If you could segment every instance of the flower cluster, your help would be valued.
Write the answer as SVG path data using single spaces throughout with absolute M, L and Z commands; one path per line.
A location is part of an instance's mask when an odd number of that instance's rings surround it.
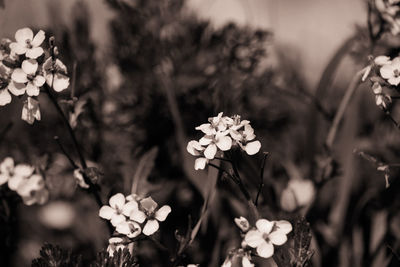
M 15 165 L 13 159 L 7 156 L 0 164 L 0 186 L 7 183 L 9 188 L 19 194 L 26 205 L 43 204 L 48 201 L 49 193 L 42 175 L 34 173 L 35 168 L 29 165 L 25 164 L 21 164 Z
M 58 92 L 65 90 L 69 85 L 69 79 L 67 76 L 67 68 L 60 60 L 56 58 L 58 53 L 56 47 L 52 47 L 50 54 L 45 52 L 42 46 L 45 39 L 45 32 L 41 30 L 35 35 L 31 29 L 27 28 L 21 28 L 15 34 L 15 43 L 8 39 L 3 39 L 0 45 L 0 106 L 8 105 L 12 100 L 12 95 L 20 97 L 27 96 L 23 106 L 22 115 L 22 119 L 31 124 L 36 120 L 40 120 L 40 115 L 39 102 L 35 99 L 40 93 L 40 88 L 46 84 Z
M 109 220 L 118 233 L 125 235 L 129 238 L 134 238 L 138 236 L 142 233 L 147 236 L 154 234 L 159 228 L 159 222 L 164 221 L 171 211 L 170 206 L 165 205 L 158 209 L 158 205 L 151 197 L 141 198 L 135 195 L 130 195 L 126 197 L 123 194 L 119 193 L 109 198 L 109 206 L 105 205 L 99 210 L 99 217 Z
M 371 60 L 371 64 L 364 69 L 364 73 L 361 81 L 365 81 L 368 77 L 372 84 L 372 90 L 375 96 L 375 104 L 385 110 L 387 110 L 388 106 L 392 101 L 391 96 L 384 92 L 383 88 L 396 89 L 400 83 L 400 56 L 392 59 L 386 56 L 379 56 Z
M 222 112 L 215 117 L 208 118 L 209 123 L 202 124 L 194 129 L 202 131 L 205 135 L 198 141 L 193 140 L 188 143 L 187 147 L 187 151 L 194 156 L 198 157 L 195 162 L 195 170 L 204 169 L 207 163 L 215 157 L 218 151 L 228 151 L 233 147 L 238 146 L 248 154 L 253 155 L 260 151 L 261 143 L 255 139 L 254 129 L 250 126 L 250 121 L 246 120 L 241 120 L 240 116 L 236 115 L 232 117 L 224 116 Z
M 247 219 L 243 217 L 233 219 L 241 231 L 243 238 L 241 245 L 241 247 L 230 252 L 228 256 L 222 265 L 222 267 L 228 267 L 232 266 L 234 258 L 241 258 L 242 267 L 253 267 L 254 265 L 251 261 L 251 256 L 255 248 L 257 255 L 264 258 L 269 258 L 273 256 L 274 252 L 274 245 L 283 245 L 287 240 L 287 234 L 292 231 L 292 226 L 289 222 L 284 220 L 276 221 L 269 221 L 265 219 L 258 219 L 255 227 L 251 227 Z
M 381 18 L 389 25 L 390 30 L 393 35 L 396 35 L 400 33 L 400 0 L 375 0 L 375 4 L 376 8 L 380 14 Z

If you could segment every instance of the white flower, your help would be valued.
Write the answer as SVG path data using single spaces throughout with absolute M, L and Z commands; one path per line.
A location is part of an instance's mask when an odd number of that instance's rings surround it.
M 397 86 L 400 82 L 400 57 L 393 59 L 391 63 L 383 65 L 380 69 L 380 73 L 382 77 L 388 81 L 391 85 L 393 85 Z
M 38 96 L 40 91 L 40 87 L 45 83 L 45 78 L 37 73 L 38 67 L 38 63 L 35 59 L 23 60 L 21 67 L 14 70 L 11 76 L 12 80 L 16 83 L 25 85 L 25 89 L 28 96 Z
M 378 56 L 374 59 L 374 63 L 377 65 L 381 66 L 386 65 L 391 63 L 390 57 L 386 56 Z
M 14 168 L 14 160 L 10 157 L 6 157 L 0 164 L 0 185 L 2 185 L 7 182 L 8 182 L 13 172 Z
M 232 262 L 230 258 L 227 258 L 223 263 L 221 266 L 222 267 L 231 267 L 232 266 Z
M 69 78 L 67 75 L 67 69 L 66 67 L 60 59 L 53 60 L 51 57 L 47 59 L 43 65 L 43 70 L 46 82 L 49 86 L 53 88 L 56 92 L 60 92 L 68 88 L 69 84 Z
M 244 217 L 241 216 L 240 218 L 235 218 L 234 221 L 236 225 L 240 228 L 242 232 L 247 232 L 249 230 L 250 226 L 248 220 Z
M 209 135 L 213 135 L 217 133 L 219 131 L 225 131 L 227 127 L 227 120 L 224 118 L 222 118 L 223 112 L 220 112 L 216 117 L 212 117 L 208 119 L 210 123 L 206 123 L 199 126 L 194 129 L 199 130 L 201 130 L 204 134 Z
M 24 103 L 22 111 L 21 119 L 25 121 L 30 124 L 33 124 L 35 120 L 41 120 L 41 115 L 40 111 L 39 102 L 33 98 L 32 97 L 28 97 L 24 102 Z
M 314 197 L 315 193 L 315 189 L 314 185 L 312 181 L 307 179 L 293 179 L 289 181 L 287 186 L 283 191 L 281 197 L 281 205 L 283 209 L 290 212 L 297 208 L 306 206 L 310 204 Z
M 240 126 L 238 129 L 237 127 L 230 129 L 230 134 L 231 136 L 244 151 L 249 155 L 253 155 L 259 152 L 259 151 L 261 147 L 261 143 L 258 141 L 251 141 L 255 139 L 255 137 L 254 130 L 248 122 L 249 121 L 245 121 L 245 122 L 246 123 L 238 125 Z M 239 131 L 238 130 L 243 127 L 245 129 L 243 129 Z
M 375 95 L 375 101 L 376 105 L 384 109 L 387 109 L 387 104 L 392 102 L 390 95 L 384 93 L 381 85 L 377 82 L 375 82 L 372 87 L 373 92 Z
M 43 48 L 39 47 L 43 42 L 45 38 L 45 33 L 41 29 L 34 37 L 32 30 L 28 28 L 23 28 L 16 31 L 15 36 L 16 42 L 12 42 L 10 45 L 10 49 L 17 55 L 21 55 L 25 54 L 27 58 L 35 59 L 41 56 L 44 52 Z
M 226 135 L 230 132 L 226 131 L 222 131 L 224 132 L 218 132 L 214 135 L 206 135 L 199 140 L 199 142 L 202 146 L 206 146 L 206 148 L 204 151 L 204 156 L 208 159 L 212 159 L 214 158 L 218 148 L 223 151 L 226 151 L 230 149 L 232 145 L 232 139 L 228 136 Z
M 127 236 L 129 238 L 133 238 L 137 236 L 141 233 L 141 228 L 139 224 L 133 221 L 123 221 L 116 226 L 116 231 Z
M 256 230 L 249 230 L 245 236 L 245 241 L 249 247 L 256 248 L 257 254 L 261 257 L 267 258 L 271 257 L 274 253 L 274 245 L 280 245 L 284 244 L 287 240 L 287 234 L 293 229 L 290 223 L 286 221 L 273 221 L 271 222 L 265 219 L 259 219 L 256 223 Z
M 255 266 L 251 261 L 250 255 L 249 255 L 246 253 L 242 258 L 242 266 L 245 267 L 253 267 Z
M 129 216 L 129 215 L 133 209 L 136 203 L 134 201 L 126 202 L 125 199 L 124 195 L 120 193 L 117 193 L 109 199 L 109 206 L 107 205 L 102 206 L 100 210 L 99 211 L 99 215 L 100 217 L 111 221 L 112 226 L 116 226 L 122 222 L 126 221 L 126 217 L 124 216 Z
M 28 205 L 32 205 L 36 203 L 39 204 L 43 204 L 48 201 L 49 193 L 47 189 L 46 189 L 44 180 L 42 176 L 38 174 L 34 174 L 22 182 L 21 182 L 16 191 L 22 197 L 24 204 Z
M 81 187 L 86 189 L 90 187 L 89 186 L 85 181 L 82 173 L 80 169 L 75 169 L 73 173 L 73 177 L 74 177 L 77 184 Z
M 159 229 L 159 225 L 158 221 L 164 221 L 171 211 L 170 206 L 166 205 L 162 206 L 161 208 L 157 210 L 158 204 L 150 197 L 143 199 L 140 202 L 141 210 L 138 208 L 132 210 L 130 214 L 130 219 L 139 223 L 143 223 L 147 218 L 147 221 L 143 228 L 143 234 L 149 236 L 155 233 Z

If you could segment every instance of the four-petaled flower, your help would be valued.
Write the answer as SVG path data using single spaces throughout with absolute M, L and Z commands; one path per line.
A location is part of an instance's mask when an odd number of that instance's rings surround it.
M 164 221 L 168 215 L 171 211 L 170 206 L 166 205 L 162 206 L 161 208 L 157 210 L 158 204 L 150 197 L 141 200 L 140 203 L 141 211 L 138 206 L 134 207 L 130 214 L 130 219 L 139 223 L 143 223 L 147 218 L 147 221 L 143 228 L 143 234 L 149 236 L 155 233 L 159 229 L 159 225 L 158 221 Z
M 117 226 L 118 224 L 126 221 L 126 217 L 124 216 L 129 216 L 135 204 L 131 202 L 133 201 L 127 202 L 125 200 L 125 196 L 121 193 L 117 193 L 109 199 L 109 206 L 107 205 L 102 206 L 99 212 L 99 216 L 105 219 L 110 220 L 113 226 Z
M 14 82 L 18 84 L 24 84 L 26 92 L 28 96 L 38 96 L 40 91 L 40 87 L 45 83 L 45 78 L 41 75 L 37 73 L 38 67 L 38 63 L 35 59 L 23 60 L 21 67 L 14 70 L 11 77 Z M 22 86 L 23 85 L 18 85 L 22 88 L 19 90 L 24 90 Z
M 284 244 L 287 240 L 287 235 L 292 229 L 292 225 L 288 222 L 283 220 L 279 221 L 269 221 L 265 219 L 259 219 L 256 223 L 256 228 L 258 229 L 248 231 L 245 237 L 245 241 L 247 245 L 253 248 L 256 248 L 257 254 L 261 257 L 267 258 L 271 257 L 274 253 L 274 245 L 280 245 Z
M 16 31 L 15 36 L 16 42 L 11 42 L 10 47 L 11 51 L 18 55 L 24 55 L 28 58 L 35 59 L 43 55 L 44 51 L 40 46 L 43 42 L 45 38 L 45 32 L 41 30 L 34 36 L 32 30 L 28 28 L 23 28 Z
M 214 158 L 216 153 L 217 153 L 217 146 L 221 151 L 226 151 L 230 149 L 232 145 L 232 139 L 228 136 L 226 135 L 230 132 L 228 131 L 220 131 L 213 135 L 206 135 L 199 140 L 200 145 L 205 146 L 204 155 L 207 159 L 212 159 Z
M 380 69 L 380 73 L 383 78 L 387 80 L 389 84 L 397 86 L 399 83 L 400 85 L 400 58 L 396 58 L 392 60 L 390 64 L 387 64 L 383 65 Z

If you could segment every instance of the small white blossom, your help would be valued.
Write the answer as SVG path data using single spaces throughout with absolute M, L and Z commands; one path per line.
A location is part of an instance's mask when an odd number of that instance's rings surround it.
M 45 32 L 41 30 L 34 36 L 32 30 L 28 28 L 23 28 L 16 31 L 15 36 L 16 42 L 11 42 L 10 47 L 11 51 L 18 55 L 26 55 L 26 57 L 31 59 L 35 59 L 43 55 L 44 51 L 40 46 L 43 42 L 45 38 Z
M 306 206 L 310 204 L 313 199 L 315 195 L 315 189 L 314 185 L 312 181 L 307 179 L 293 179 L 289 181 L 287 186 L 283 191 L 281 197 L 281 207 L 285 210 L 290 212 L 297 208 Z
M 293 229 L 290 223 L 286 221 L 269 221 L 265 219 L 259 219 L 256 223 L 256 229 L 248 231 L 245 237 L 246 244 L 252 248 L 256 248 L 257 254 L 261 257 L 266 258 L 270 258 L 274 253 L 274 245 L 280 245 L 284 244 L 287 240 L 287 234 Z
M 57 92 L 60 92 L 68 88 L 69 84 L 69 78 L 67 75 L 67 69 L 66 67 L 61 60 L 57 59 L 53 60 L 50 56 L 45 62 L 43 65 L 43 71 L 45 78 L 47 84 L 51 87 Z
M 33 98 L 32 97 L 28 97 L 24 102 L 24 103 L 22 111 L 21 119 L 25 121 L 30 124 L 33 124 L 35 120 L 41 120 L 41 115 L 40 111 L 39 102 Z
M 40 91 L 39 87 L 42 87 L 45 82 L 45 78 L 41 75 L 37 73 L 38 69 L 38 63 L 35 59 L 23 60 L 21 67 L 14 70 L 11 76 L 12 80 L 20 86 L 23 84 L 25 85 L 25 89 L 28 96 L 38 96 Z M 19 89 L 22 90 L 24 89 Z
M 127 236 L 128 238 L 132 238 L 136 237 L 140 234 L 142 230 L 140 225 L 137 223 L 133 221 L 123 221 L 116 226 L 116 231 Z
M 109 206 L 107 205 L 102 206 L 100 210 L 99 211 L 99 215 L 100 217 L 111 221 L 112 226 L 116 226 L 122 222 L 126 221 L 126 217 L 124 216 L 129 216 L 129 215 L 134 207 L 133 201 L 127 202 L 125 201 L 125 197 L 122 193 L 117 193 L 109 199 Z
M 242 232 L 247 232 L 249 230 L 250 226 L 248 220 L 244 217 L 241 216 L 240 218 L 235 218 L 234 221 L 236 225 L 240 228 Z
M 397 86 L 400 82 L 400 57 L 396 57 L 398 58 L 393 59 L 390 64 L 386 64 L 381 67 L 380 69 L 380 73 L 383 78 L 387 80 L 389 84 Z

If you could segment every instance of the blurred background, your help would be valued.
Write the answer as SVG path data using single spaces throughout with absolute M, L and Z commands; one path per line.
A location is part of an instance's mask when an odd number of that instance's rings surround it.
M 173 232 L 186 233 L 189 219 L 194 223 L 199 219 L 204 201 L 208 201 L 208 212 L 195 242 L 186 252 L 181 264 L 197 263 L 201 266 L 220 266 L 230 249 L 240 246 L 241 237 L 232 219 L 239 216 L 247 216 L 247 208 L 235 185 L 216 172 L 193 171 L 194 158 L 186 152 L 187 141 L 202 137 L 193 129 L 221 111 L 228 115 L 240 114 L 242 118 L 250 120 L 264 152 L 270 152 L 264 171 L 265 186 L 260 197 L 260 212 L 264 218 L 290 220 L 297 230 L 290 237 L 290 242 L 276 251 L 286 259 L 273 258 L 280 266 L 297 266 L 287 261 L 300 251 L 307 260 L 305 266 L 398 266 L 400 242 L 399 183 L 396 169 L 390 170 L 390 187 L 386 190 L 384 176 L 371 162 L 353 152 L 357 149 L 382 161 L 394 163 L 399 161 L 399 132 L 376 105 L 368 84 L 361 85 L 350 103 L 332 149 L 327 152 L 324 142 L 336 110 L 350 81 L 368 62 L 367 1 L 271 0 L 107 0 L 46 1 L 6 0 L 0 12 L 0 36 L 12 39 L 16 30 L 27 26 L 55 36 L 62 60 L 67 66 L 75 86 L 58 96 L 65 111 L 77 116 L 76 134 L 91 167 L 101 170 L 98 176 L 103 202 L 118 191 L 128 195 L 135 180 L 139 196 L 151 195 L 160 205 L 169 204 L 173 211 L 162 225 L 157 238 L 173 251 L 178 244 Z M 82 256 L 83 267 L 94 261 L 97 252 L 107 247 L 109 237 L 105 222 L 99 218 L 96 203 L 83 191 L 76 187 L 72 174 L 73 169 L 52 138 L 57 135 L 73 158 L 77 157 L 63 125 L 46 96 L 39 96 L 42 120 L 31 126 L 20 120 L 21 103 L 16 99 L 9 105 L 2 107 L 0 150 L 1 159 L 10 155 L 18 162 L 30 162 L 45 170 L 47 184 L 51 197 L 47 205 L 28 207 L 9 196 L 10 215 L 2 219 L 2 261 L 8 266 L 29 266 L 45 242 L 56 244 Z M 252 197 L 257 194 L 262 152 L 251 158 L 236 151 L 235 158 Z M 169 257 L 150 242 L 142 241 L 136 251 L 140 266 L 163 266 Z M 396 54 L 399 48 L 381 46 L 375 52 Z M 312 236 L 311 244 L 297 244 L 302 235 Z M 256 266 L 276 266 L 274 262 L 256 259 Z M 393 104 L 392 116 L 400 115 L 398 109 Z

